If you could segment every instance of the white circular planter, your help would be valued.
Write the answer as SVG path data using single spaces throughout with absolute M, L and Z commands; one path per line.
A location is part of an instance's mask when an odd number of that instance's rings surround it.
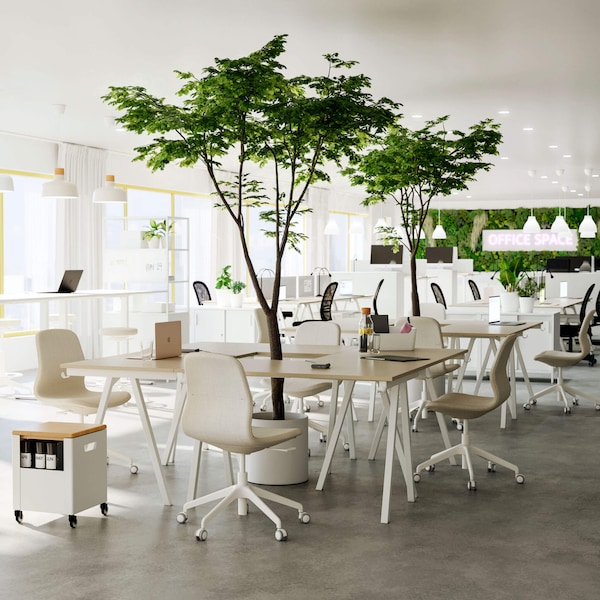
M 519 312 L 524 314 L 528 314 L 533 312 L 534 304 L 534 297 L 519 297 Z
M 273 420 L 272 413 L 254 413 L 252 423 L 253 427 L 268 427 L 275 428 L 290 427 L 302 429 L 302 435 L 277 445 L 249 455 L 246 463 L 248 474 L 248 478 L 251 483 L 270 485 L 288 485 L 302 483 L 308 481 L 308 416 L 297 413 L 286 414 L 286 420 Z
M 501 309 L 502 313 L 517 313 L 519 310 L 519 297 L 517 292 L 508 292 L 504 291 L 500 293 L 501 303 Z

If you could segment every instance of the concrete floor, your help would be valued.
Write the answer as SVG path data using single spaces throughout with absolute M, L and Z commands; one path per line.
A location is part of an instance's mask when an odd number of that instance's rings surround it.
M 32 400 L 0 399 L 0 598 L 15 599 L 196 599 L 303 600 L 310 596 L 331 599 L 545 599 L 596 599 L 600 588 L 599 450 L 600 412 L 583 400 L 567 417 L 553 397 L 546 396 L 528 413 L 519 408 L 518 419 L 501 432 L 498 411 L 472 423 L 471 432 L 476 443 L 518 464 L 527 481 L 517 486 L 513 474 L 502 469 L 488 475 L 484 461 L 476 462 L 478 491 L 466 491 L 467 473 L 446 463 L 439 465 L 433 473 L 423 473 L 417 503 L 406 503 L 405 489 L 396 463 L 390 524 L 379 523 L 383 462 L 383 443 L 375 462 L 365 460 L 375 424 L 366 422 L 366 404 L 357 407 L 358 459 L 352 462 L 341 448 L 336 453 L 331 474 L 322 493 L 314 490 L 325 447 L 311 431 L 308 483 L 276 490 L 303 502 L 313 521 L 301 526 L 293 509 L 277 508 L 290 537 L 286 543 L 275 542 L 273 524 L 254 508 L 246 517 L 237 517 L 235 505 L 212 521 L 207 542 L 196 542 L 194 534 L 205 508 L 190 511 L 188 524 L 177 524 L 176 517 L 184 500 L 191 452 L 190 441 L 182 437 L 176 463 L 164 470 L 175 505 L 162 507 L 135 410 L 131 405 L 108 413 L 109 446 L 134 456 L 141 469 L 137 476 L 115 463 L 108 467 L 108 518 L 96 507 L 78 514 L 78 528 L 70 528 L 65 516 L 25 511 L 23 524 L 18 524 L 13 517 L 10 443 L 12 430 L 45 420 L 74 420 Z M 172 392 L 164 385 L 146 387 L 156 437 L 161 447 L 168 433 Z M 419 462 L 441 448 L 435 418 L 428 418 L 413 436 L 414 459 Z M 203 455 L 201 492 L 216 488 L 224 483 L 221 454 L 208 450 Z M 600 369 L 583 363 L 568 372 L 575 385 L 599 395 Z M 358 386 L 358 394 L 366 399 L 367 388 Z M 520 388 L 519 407 L 526 400 Z M 460 434 L 451 428 L 453 440 Z M 546 384 L 534 383 L 536 391 Z

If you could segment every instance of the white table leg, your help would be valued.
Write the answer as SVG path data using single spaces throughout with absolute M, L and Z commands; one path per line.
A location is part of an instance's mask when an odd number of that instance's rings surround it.
M 166 485 L 160 462 L 160 460 L 152 427 L 150 421 L 140 384 L 138 378 L 130 378 L 130 382 L 135 399 L 150 454 L 150 457 L 164 505 L 172 505 Z
M 186 387 L 183 374 L 178 374 L 176 385 L 176 394 L 173 415 L 164 453 L 163 463 L 165 466 L 175 461 L 175 451 L 178 432 L 183 410 L 187 396 L 187 387 Z

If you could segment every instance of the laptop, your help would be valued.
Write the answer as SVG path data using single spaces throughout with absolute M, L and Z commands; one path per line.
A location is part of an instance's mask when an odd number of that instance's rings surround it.
M 65 270 L 63 277 L 59 286 L 58 290 L 45 293 L 71 293 L 75 292 L 78 286 L 84 270 Z
M 180 356 L 182 353 L 182 326 L 181 321 L 169 321 L 167 322 L 159 322 L 155 323 L 154 358 L 157 360 Z
M 488 319 L 488 323 L 491 325 L 497 325 L 510 326 L 523 325 L 525 322 L 511 321 L 501 321 L 501 301 L 500 296 L 489 296 L 488 308 L 489 312 Z

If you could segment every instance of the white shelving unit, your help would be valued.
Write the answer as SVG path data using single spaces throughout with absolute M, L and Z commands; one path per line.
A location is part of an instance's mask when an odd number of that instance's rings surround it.
M 106 304 L 103 319 L 104 326 L 130 326 L 138 328 L 140 339 L 153 339 L 155 322 L 182 320 L 183 343 L 188 342 L 189 320 L 189 219 L 177 217 L 109 217 L 105 220 L 103 264 L 103 279 L 105 288 L 148 290 L 147 294 L 138 295 L 130 300 L 128 311 L 120 311 L 110 304 Z M 164 223 L 165 236 L 148 241 L 143 234 L 149 229 L 151 221 Z M 122 313 L 128 314 L 128 323 L 118 322 Z M 113 349 L 105 348 L 105 353 Z

